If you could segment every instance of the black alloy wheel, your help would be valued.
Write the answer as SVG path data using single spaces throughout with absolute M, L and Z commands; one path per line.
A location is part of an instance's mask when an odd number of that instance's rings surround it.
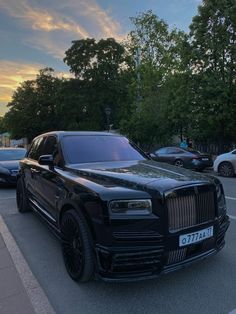
M 184 164 L 182 160 L 181 159 L 177 159 L 177 161 L 176 159 L 174 165 L 178 167 L 184 167 Z
M 85 219 L 82 213 L 73 209 L 69 209 L 62 217 L 61 224 L 61 243 L 63 256 L 65 264 L 67 271 L 72 279 L 76 281 L 83 282 L 89 281 L 92 277 L 94 273 L 94 260 L 92 240 L 91 234 L 89 228 Z
M 218 170 L 218 171 L 221 176 L 228 177 L 233 177 L 234 175 L 234 169 L 231 163 L 229 162 L 223 162 L 219 165 Z
M 21 213 L 23 213 L 27 212 L 31 210 L 30 207 L 27 192 L 25 186 L 25 185 L 22 178 L 20 178 L 17 180 L 16 195 L 16 199 L 18 211 Z

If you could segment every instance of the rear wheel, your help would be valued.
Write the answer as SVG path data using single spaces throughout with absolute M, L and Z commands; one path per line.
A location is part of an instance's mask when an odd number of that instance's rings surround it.
M 89 281 L 93 277 L 94 271 L 94 260 L 92 239 L 90 231 L 86 221 L 84 217 L 81 212 L 72 209 L 67 211 L 62 217 L 61 226 L 61 239 L 62 251 L 65 264 L 67 270 L 71 278 L 76 281 L 83 282 Z
M 17 180 L 16 195 L 16 199 L 18 211 L 21 213 L 24 213 L 30 211 L 30 207 L 28 198 L 27 191 L 25 187 L 24 180 L 23 182 L 22 178 L 20 178 Z
M 234 169 L 231 163 L 229 162 L 223 162 L 219 165 L 218 170 L 218 171 L 221 176 L 228 177 L 233 177 L 234 175 Z
M 177 159 L 174 164 L 175 166 L 179 167 L 183 167 L 184 165 L 183 161 L 181 159 Z

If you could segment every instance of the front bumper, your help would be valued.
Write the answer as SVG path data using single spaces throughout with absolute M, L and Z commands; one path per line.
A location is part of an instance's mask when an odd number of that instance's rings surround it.
M 4 174 L 0 174 L 0 186 L 12 186 L 16 185 L 17 180 L 17 176 L 15 175 L 10 174 L 8 175 Z
M 198 170 L 202 170 L 206 168 L 212 168 L 213 166 L 213 161 L 211 160 L 206 161 L 196 160 L 192 160 L 190 164 L 190 168 L 193 169 Z
M 154 278 L 163 274 L 171 272 L 188 266 L 195 262 L 203 259 L 215 254 L 223 248 L 225 243 L 224 239 L 225 233 L 229 225 L 229 219 L 227 215 L 225 215 L 214 222 L 214 236 L 201 242 L 200 242 L 181 248 L 177 245 L 179 234 L 164 237 L 160 235 L 156 235 L 151 239 L 151 235 L 146 243 L 145 243 L 139 239 L 127 239 L 123 241 L 122 246 L 106 247 L 100 245 L 96 245 L 97 269 L 98 277 L 105 281 L 116 281 L 120 282 L 135 281 Z M 199 231 L 202 227 L 198 227 Z

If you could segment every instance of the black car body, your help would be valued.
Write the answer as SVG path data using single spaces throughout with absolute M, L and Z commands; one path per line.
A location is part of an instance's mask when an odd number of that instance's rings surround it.
M 195 150 L 190 150 L 177 147 L 164 147 L 157 150 L 152 154 L 152 158 L 157 161 L 161 162 L 165 162 L 173 165 L 190 169 L 199 170 L 203 170 L 206 168 L 212 167 L 213 165 L 213 161 L 210 155 L 201 153 Z
M 19 160 L 23 158 L 25 158 L 24 157 L 26 153 L 26 149 L 22 148 L 13 148 L 10 147 L 6 148 L 0 148 L 0 186 L 5 186 L 14 185 L 16 184 L 16 180 L 19 169 Z
M 107 281 L 125 281 L 151 278 L 186 266 L 196 261 L 214 254 L 224 247 L 224 236 L 229 224 L 222 185 L 218 179 L 208 177 L 166 164 L 160 164 L 150 159 L 124 137 L 108 133 L 86 132 L 56 132 L 41 135 L 34 140 L 26 158 L 19 163 L 21 168 L 17 186 L 17 202 L 20 213 L 32 209 L 46 221 L 61 238 L 63 256 L 68 273 L 75 280 L 86 281 L 95 276 Z

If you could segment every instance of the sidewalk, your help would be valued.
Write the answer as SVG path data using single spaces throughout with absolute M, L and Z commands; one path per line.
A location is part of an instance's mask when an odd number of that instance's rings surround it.
M 21 314 L 30 314 L 35 312 L 28 296 L 13 262 L 8 250 L 2 237 L 0 234 L 0 314 L 13 314 L 17 313 Z
M 41 287 L 31 271 L 29 267 L 7 227 L 3 219 L 0 214 L 0 314 L 7 314 L 55 314 L 55 313 L 50 303 Z

